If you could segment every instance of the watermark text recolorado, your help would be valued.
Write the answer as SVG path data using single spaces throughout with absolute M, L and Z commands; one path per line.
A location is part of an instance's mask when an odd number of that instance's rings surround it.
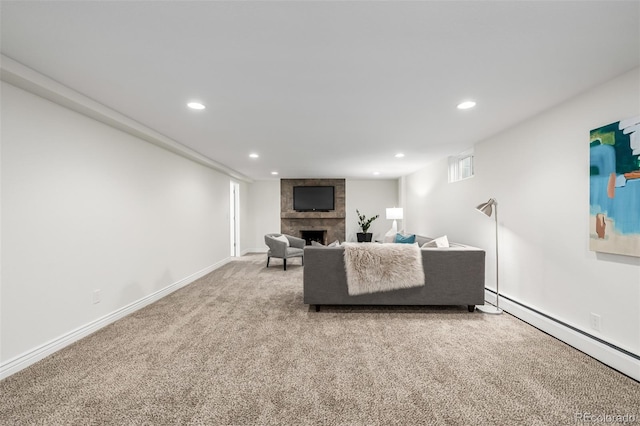
M 581 412 L 577 412 L 574 416 L 576 423 L 605 424 L 632 424 L 637 422 L 638 418 L 636 414 L 619 414 L 601 413 Z

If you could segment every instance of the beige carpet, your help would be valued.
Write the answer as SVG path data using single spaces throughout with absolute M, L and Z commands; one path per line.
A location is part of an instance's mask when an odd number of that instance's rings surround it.
M 466 307 L 426 308 L 328 307 L 317 313 L 302 304 L 302 269 L 295 260 L 285 273 L 278 264 L 266 269 L 265 255 L 250 255 L 228 264 L 191 285 L 0 382 L 0 424 L 5 425 L 128 424 L 295 425 L 574 425 L 578 414 L 634 416 L 640 424 L 640 384 L 509 315 L 493 316 L 467 312 Z

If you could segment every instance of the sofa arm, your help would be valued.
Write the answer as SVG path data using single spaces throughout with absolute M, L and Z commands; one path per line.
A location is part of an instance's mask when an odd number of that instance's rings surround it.
M 290 246 L 296 248 L 304 249 L 306 242 L 304 239 L 295 237 L 288 235 L 284 234 L 285 236 L 289 241 Z

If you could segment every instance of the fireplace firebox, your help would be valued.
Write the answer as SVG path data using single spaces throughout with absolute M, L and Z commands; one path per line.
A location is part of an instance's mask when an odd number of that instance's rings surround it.
M 326 246 L 326 238 L 327 230 L 300 230 L 300 237 L 306 241 L 306 245 L 311 245 L 313 240 Z

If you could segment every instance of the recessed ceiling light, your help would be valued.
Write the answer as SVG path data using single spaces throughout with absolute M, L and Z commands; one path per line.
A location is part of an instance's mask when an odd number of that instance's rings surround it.
M 280 174 L 276 171 L 273 171 L 272 170 L 271 175 L 277 175 Z
M 402 158 L 406 155 L 403 153 L 398 153 L 394 156 L 397 158 Z
M 472 101 L 464 101 L 457 105 L 457 108 L 460 109 L 468 109 L 473 108 L 476 104 L 476 102 Z
M 186 105 L 190 108 L 196 110 L 202 110 L 206 108 L 202 103 L 193 101 L 195 102 L 190 102 Z
M 250 156 L 248 157 L 253 158 L 259 158 L 259 155 L 256 153 L 252 153 L 248 155 Z
M 375 171 L 374 173 L 373 171 L 373 175 L 377 176 L 381 174 L 379 171 Z

